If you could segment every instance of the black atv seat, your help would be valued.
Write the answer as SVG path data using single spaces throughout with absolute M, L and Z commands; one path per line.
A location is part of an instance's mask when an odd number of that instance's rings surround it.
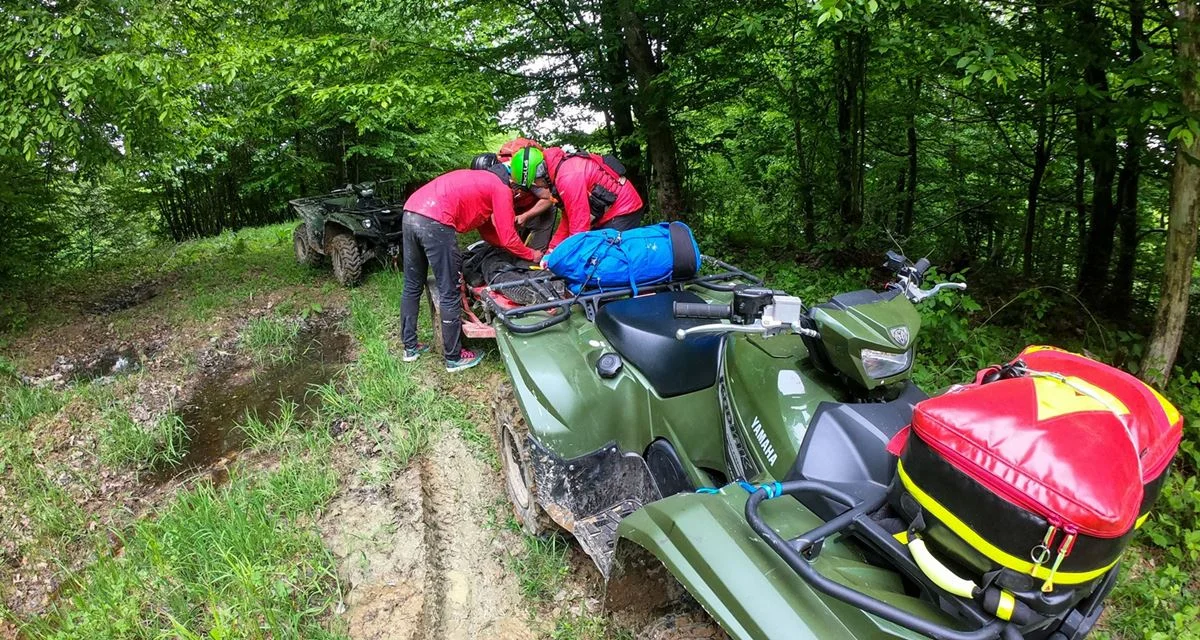
M 660 397 L 673 397 L 707 388 L 715 384 L 718 364 L 719 335 L 711 334 L 689 337 L 682 341 L 675 338 L 676 330 L 713 322 L 694 319 L 678 319 L 673 316 L 673 302 L 701 303 L 705 301 L 694 293 L 683 291 L 669 291 L 646 296 L 624 299 L 604 304 L 598 312 L 595 321 L 598 328 L 621 356 L 643 374 Z

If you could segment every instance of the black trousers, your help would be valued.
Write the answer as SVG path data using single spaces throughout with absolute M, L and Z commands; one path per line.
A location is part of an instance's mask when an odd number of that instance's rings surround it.
M 413 212 L 405 211 L 403 217 L 404 284 L 401 303 L 401 335 L 405 348 L 412 349 L 418 345 L 417 326 L 421 297 L 424 293 L 428 271 L 432 268 L 438 293 L 443 355 L 448 360 L 458 359 L 462 350 L 461 335 L 461 301 L 458 287 L 461 261 L 457 243 L 457 234 L 454 228 Z
M 641 226 L 641 222 L 645 212 L 645 206 L 633 212 L 616 217 L 601 225 L 592 228 L 595 229 L 613 229 L 621 232 Z
M 517 226 L 518 237 L 524 238 L 524 242 L 529 248 L 545 252 L 552 237 L 557 219 L 557 207 L 553 207 L 530 220 L 527 224 Z

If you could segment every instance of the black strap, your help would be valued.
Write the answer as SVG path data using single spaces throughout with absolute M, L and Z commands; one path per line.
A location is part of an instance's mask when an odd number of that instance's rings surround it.
M 693 246 L 692 237 L 687 226 L 679 222 L 671 222 L 669 226 L 669 236 L 671 245 L 673 266 L 673 279 L 680 280 L 689 279 L 695 276 L 699 265 Z

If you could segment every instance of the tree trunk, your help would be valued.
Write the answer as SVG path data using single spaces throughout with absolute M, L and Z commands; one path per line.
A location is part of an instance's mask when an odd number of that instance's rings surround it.
M 1200 217 L 1200 138 L 1193 138 L 1187 145 L 1179 138 L 1173 173 L 1163 285 L 1154 328 L 1138 375 L 1161 388 L 1166 384 L 1175 360 L 1186 320 Z M 1183 101 L 1186 111 L 1193 113 L 1200 111 L 1200 90 L 1197 86 L 1197 70 L 1200 65 L 1200 7 L 1195 0 L 1182 0 L 1176 4 L 1181 21 L 1177 57 Z
M 1047 119 L 1046 96 L 1048 77 L 1047 67 L 1049 55 L 1048 44 L 1043 41 L 1039 53 L 1039 87 L 1041 96 L 1034 110 L 1036 133 L 1036 139 L 1034 151 L 1034 163 L 1027 192 L 1027 205 L 1023 244 L 1023 274 L 1026 281 L 1033 277 L 1034 255 L 1034 243 L 1037 230 L 1037 217 L 1041 186 L 1050 158 L 1050 151 L 1047 138 L 1049 126 Z M 1039 4 L 1037 9 L 1039 24 L 1044 20 L 1044 8 Z
M 810 246 L 814 245 L 816 240 L 813 197 L 813 176 L 812 168 L 807 161 L 807 156 L 802 125 L 799 117 L 794 114 L 792 118 L 797 170 L 796 174 L 797 182 L 796 187 L 800 202 L 799 208 L 803 221 L 803 231 L 805 242 Z
M 627 176 L 642 195 L 647 193 L 642 149 L 635 137 L 635 125 L 633 117 L 633 98 L 630 91 L 628 66 L 617 0 L 604 0 L 601 6 L 600 21 L 605 59 L 603 63 L 603 76 L 608 95 L 607 111 L 611 115 L 614 138 L 613 152 L 619 156 L 627 170 Z
M 629 65 L 638 86 L 637 104 L 651 162 L 652 176 L 658 209 L 669 220 L 680 220 L 685 205 L 676 139 L 670 120 L 668 106 L 670 95 L 668 88 L 653 82 L 661 73 L 660 65 L 653 52 L 641 18 L 636 12 L 632 0 L 620 0 L 620 18 Z
M 909 86 L 912 96 L 912 106 L 906 116 L 907 162 L 905 193 L 901 214 L 900 232 L 903 237 L 908 237 L 912 230 L 917 189 L 918 167 L 918 139 L 915 124 L 915 114 L 912 109 L 920 102 L 921 79 L 909 80 Z
M 1023 275 L 1027 280 L 1032 278 L 1034 257 L 1034 242 L 1037 226 L 1037 213 L 1041 186 L 1049 160 L 1049 155 L 1046 140 L 1046 123 L 1044 118 L 1039 120 L 1034 153 L 1034 163 L 1027 193 L 1027 207 L 1023 243 Z
M 1146 126 L 1139 117 L 1128 127 L 1125 144 L 1123 163 L 1117 182 L 1117 193 L 1116 204 L 1120 238 L 1120 246 L 1112 287 L 1111 303 L 1119 317 L 1126 318 L 1132 310 L 1132 295 L 1138 243 L 1138 194 L 1142 152 L 1146 142 Z M 1142 0 L 1129 0 L 1130 14 L 1129 63 L 1134 66 L 1142 57 L 1144 10 Z M 1130 89 L 1130 98 L 1139 102 L 1145 96 L 1141 86 Z
M 837 101 L 838 154 L 837 159 L 837 179 L 840 220 L 850 229 L 856 229 L 862 223 L 862 203 L 860 190 L 862 183 L 862 164 L 860 139 L 862 122 L 864 116 L 862 108 L 861 75 L 865 67 L 861 60 L 864 37 L 862 33 L 851 33 L 834 40 L 834 50 L 835 64 L 838 70 Z
M 1092 302 L 1103 300 L 1111 262 L 1117 219 L 1113 201 L 1113 187 L 1116 174 L 1117 145 L 1111 119 L 1111 101 L 1106 73 L 1107 45 L 1104 28 L 1099 22 L 1090 0 L 1077 2 L 1080 25 L 1080 38 L 1087 47 L 1083 76 L 1085 83 L 1100 97 L 1090 99 L 1087 108 L 1091 113 L 1094 124 L 1088 140 L 1088 159 L 1093 172 L 1093 187 L 1090 222 L 1077 286 L 1084 298 Z
M 1076 153 L 1073 186 L 1076 235 L 1079 258 L 1075 263 L 1076 267 L 1081 263 L 1087 235 L 1087 207 L 1085 195 L 1087 144 L 1091 129 L 1090 116 L 1083 112 L 1082 106 L 1078 106 L 1076 117 Z

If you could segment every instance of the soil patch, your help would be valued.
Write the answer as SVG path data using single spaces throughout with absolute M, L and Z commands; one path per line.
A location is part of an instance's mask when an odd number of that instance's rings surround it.
M 139 305 L 159 295 L 163 288 L 162 283 L 155 281 L 144 281 L 116 289 L 105 294 L 88 304 L 86 309 L 90 314 L 103 315 Z
M 490 512 L 503 496 L 494 472 L 472 455 L 458 432 L 448 431 L 436 442 L 428 455 L 401 473 L 397 479 L 381 489 L 354 485 L 355 481 L 332 503 L 321 525 L 326 542 L 338 561 L 340 578 L 346 586 L 344 617 L 351 637 L 360 640 L 465 640 L 476 638 L 527 640 L 543 636 L 528 624 L 528 606 L 506 561 L 510 549 L 519 548 L 520 540 L 510 532 L 489 525 Z

